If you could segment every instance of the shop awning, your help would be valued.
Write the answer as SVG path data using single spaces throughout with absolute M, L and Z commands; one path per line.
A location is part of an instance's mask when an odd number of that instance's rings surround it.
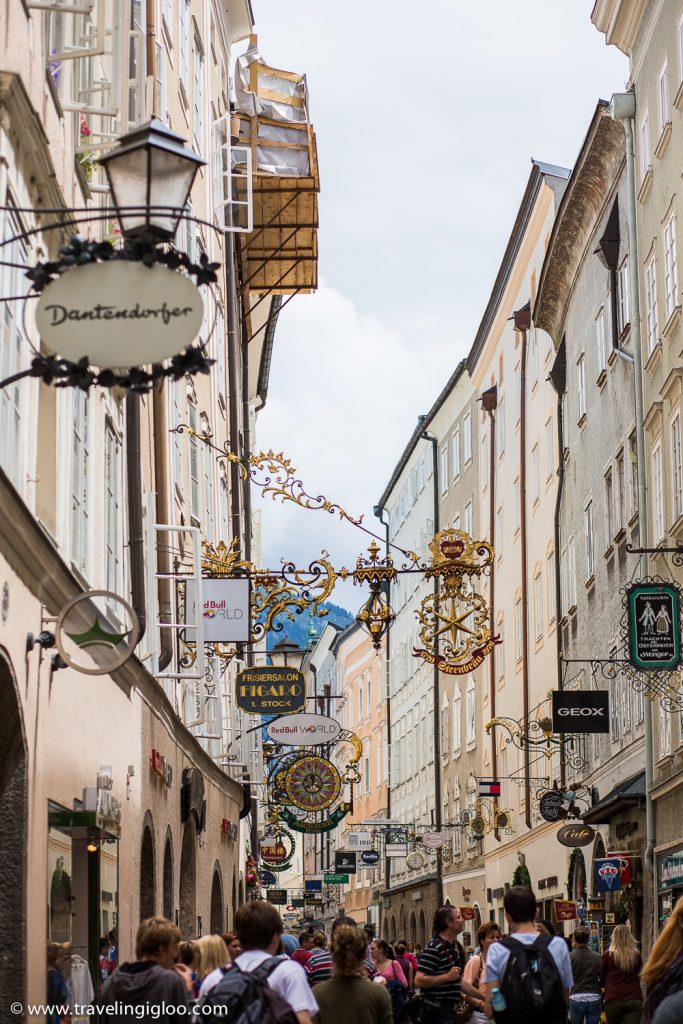
M 600 800 L 586 813 L 582 817 L 585 824 L 608 824 L 614 816 L 630 808 L 643 806 L 645 802 L 645 773 L 641 772 L 621 782 L 610 791 L 604 798 Z

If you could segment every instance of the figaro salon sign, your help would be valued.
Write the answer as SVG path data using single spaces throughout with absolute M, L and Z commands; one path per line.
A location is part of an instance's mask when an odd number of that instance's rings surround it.
M 238 707 L 251 714 L 268 715 L 280 715 L 299 711 L 305 706 L 305 681 L 302 673 L 290 668 L 278 666 L 261 666 L 243 670 L 236 676 L 236 702 Z

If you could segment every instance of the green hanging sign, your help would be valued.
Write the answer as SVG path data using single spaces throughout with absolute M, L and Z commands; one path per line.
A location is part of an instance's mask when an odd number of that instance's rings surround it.
M 646 671 L 660 671 L 673 670 L 681 664 L 680 591 L 676 585 L 637 584 L 627 589 L 629 660 L 634 667 Z

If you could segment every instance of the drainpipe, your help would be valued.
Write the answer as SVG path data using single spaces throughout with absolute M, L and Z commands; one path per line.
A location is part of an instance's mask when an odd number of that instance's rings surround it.
M 434 715 L 433 732 L 434 754 L 434 784 L 435 800 L 434 823 L 435 831 L 440 832 L 442 827 L 441 800 L 441 766 L 439 676 L 438 660 L 439 654 L 439 639 L 437 635 L 434 639 L 434 648 L 435 660 L 433 668 L 433 701 Z M 439 485 L 439 461 L 438 440 L 424 429 L 421 434 L 421 438 L 427 440 L 432 445 L 433 469 L 433 500 L 434 534 L 438 533 L 440 528 Z M 436 851 L 437 862 L 436 869 L 436 884 L 437 906 L 443 906 L 443 865 L 442 848 Z M 439 581 L 435 575 L 434 584 L 435 606 L 438 599 Z M 425 423 L 426 417 L 422 416 L 420 421 Z
M 160 380 L 152 394 L 155 503 L 156 522 L 160 524 L 170 524 L 169 495 L 168 457 L 167 441 L 168 435 L 165 384 Z M 171 566 L 171 557 L 168 544 L 158 543 L 156 558 L 158 577 L 158 592 L 159 621 L 163 623 L 173 622 L 172 609 Z M 158 670 L 163 671 L 171 661 L 174 652 L 173 645 L 172 630 L 161 628 L 158 666 Z M 149 551 L 149 557 L 153 557 L 153 553 Z
M 566 350 L 564 337 L 558 349 L 557 355 L 549 376 L 550 381 L 557 393 L 558 453 L 558 486 L 554 516 L 554 549 L 555 553 L 554 564 L 555 608 L 558 691 L 563 689 L 561 634 L 559 624 L 561 617 L 561 578 L 559 554 L 561 542 L 560 519 L 565 477 L 564 450 L 564 425 L 562 411 L 562 401 L 566 388 Z M 564 789 L 566 771 L 564 763 L 561 759 L 560 768 L 561 775 L 560 782 Z
M 608 112 L 613 118 L 623 123 L 626 143 L 627 207 L 627 219 L 629 235 L 629 279 L 631 310 L 631 338 L 633 354 L 638 496 L 638 537 L 641 550 L 639 562 L 639 573 L 641 580 L 648 576 L 648 557 L 644 551 L 648 546 L 646 456 L 644 423 L 644 392 L 638 271 L 639 263 L 637 232 L 634 141 L 635 91 L 613 94 Z M 644 866 L 654 886 L 655 813 L 651 793 L 654 777 L 652 701 L 644 700 L 644 706 L 646 836 L 646 847 L 644 859 Z
M 495 552 L 495 472 L 496 456 L 495 411 L 497 407 L 497 388 L 495 385 L 481 395 L 482 408 L 488 414 L 490 442 L 489 449 L 489 541 Z M 496 709 L 496 681 L 495 658 L 493 654 L 489 659 L 489 691 L 490 717 L 495 719 Z M 489 575 L 489 600 L 491 632 L 495 635 L 495 557 Z M 491 731 L 491 758 L 492 778 L 497 779 L 497 748 L 495 738 L 495 730 Z M 494 828 L 494 836 L 497 841 L 502 841 L 497 823 Z
M 128 523 L 131 583 L 131 603 L 140 623 L 141 632 L 140 640 L 144 634 L 146 626 L 145 578 L 144 567 L 144 540 L 142 498 L 140 424 L 140 395 L 129 391 L 126 396 L 126 461 L 128 500 Z
M 514 330 L 521 333 L 520 387 L 521 391 L 520 400 L 520 528 L 521 574 L 522 654 L 524 736 L 525 802 L 525 819 L 528 830 L 532 828 L 531 807 L 529 732 L 529 712 L 530 708 L 528 658 L 528 605 L 526 505 L 526 379 L 527 333 L 531 325 L 530 302 L 513 313 Z
M 390 664 L 390 647 L 391 625 L 388 626 L 385 636 L 385 673 L 384 680 L 387 735 L 386 750 L 387 754 L 391 747 L 391 691 Z M 374 514 L 385 527 L 385 559 L 390 553 L 389 542 L 389 518 L 385 521 L 384 516 L 386 509 L 380 506 L 376 506 L 373 510 Z M 388 757 L 387 784 L 387 819 L 391 820 L 391 759 Z M 385 889 L 390 888 L 390 874 L 392 858 L 385 857 Z M 391 602 L 391 583 L 387 580 L 385 595 L 389 606 Z M 387 684 L 387 675 L 389 675 L 389 683 Z
M 151 92 L 152 114 L 163 119 L 166 113 L 158 110 L 158 99 L 156 53 L 156 0 L 146 0 L 146 72 L 151 81 Z
M 239 454 L 239 434 L 237 334 L 237 291 L 235 267 L 235 254 L 234 237 L 232 232 L 225 232 L 226 256 L 227 353 L 228 357 L 228 413 L 229 447 L 232 452 Z M 237 542 L 238 557 L 242 557 L 242 544 L 240 514 L 241 467 L 237 462 L 230 462 L 230 502 L 231 540 Z

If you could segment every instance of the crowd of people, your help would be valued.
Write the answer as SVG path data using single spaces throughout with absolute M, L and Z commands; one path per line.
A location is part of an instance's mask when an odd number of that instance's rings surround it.
M 458 938 L 464 926 L 459 908 L 448 906 L 436 910 L 432 938 L 422 951 L 403 939 L 386 941 L 348 917 L 335 919 L 329 937 L 321 931 L 304 931 L 297 937 L 285 933 L 279 912 L 265 900 L 246 903 L 235 914 L 235 931 L 182 942 L 179 930 L 172 922 L 158 916 L 143 921 L 137 932 L 136 959 L 104 971 L 100 1002 L 109 1008 L 107 1019 L 116 1022 L 131 1019 L 129 1007 L 164 1006 L 166 1014 L 153 1019 L 173 1021 L 182 1013 L 212 1023 L 227 1019 L 233 1024 L 466 1024 L 483 1024 L 492 1019 L 502 1024 L 597 1024 L 677 1024 L 683 1021 L 683 897 L 679 900 L 645 964 L 629 924 L 615 926 L 609 946 L 601 957 L 590 948 L 590 930 L 581 923 L 570 938 L 555 934 L 551 921 L 539 921 L 535 894 L 526 886 L 512 886 L 503 898 L 508 932 L 504 936 L 496 922 L 485 922 L 477 931 L 475 948 L 464 949 Z M 52 943 L 50 972 L 59 976 L 64 950 Z M 59 988 L 58 976 L 51 978 L 53 992 Z M 111 945 L 101 952 L 109 964 Z

